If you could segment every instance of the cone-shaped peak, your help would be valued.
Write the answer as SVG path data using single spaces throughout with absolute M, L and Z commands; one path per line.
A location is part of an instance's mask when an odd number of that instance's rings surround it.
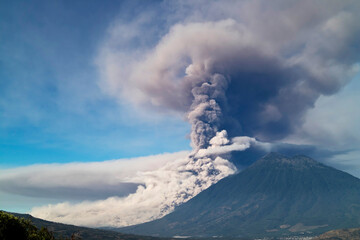
M 324 166 L 320 163 L 316 161 L 311 158 L 304 155 L 296 155 L 292 157 L 289 157 L 280 153 L 272 152 L 266 155 L 262 158 L 255 162 L 251 167 L 261 167 L 259 166 L 267 167 L 270 165 L 275 165 L 278 167 L 291 167 L 300 168 L 319 167 Z
M 360 180 L 348 174 L 317 162 L 306 156 L 298 155 L 290 158 L 278 153 L 269 153 L 246 169 L 235 175 L 227 177 L 210 187 L 179 207 L 172 213 L 158 220 L 127 228 L 122 230 L 129 233 L 164 236 L 168 237 L 175 236 L 212 237 L 212 236 L 261 238 L 268 237 L 280 237 L 304 234 L 317 234 L 331 229 L 342 228 L 352 228 L 360 225 Z

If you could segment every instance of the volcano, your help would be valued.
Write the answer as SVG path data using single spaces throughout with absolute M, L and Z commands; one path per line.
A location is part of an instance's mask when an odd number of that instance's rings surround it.
M 165 237 L 176 236 L 207 237 L 273 237 L 299 235 L 313 235 L 325 232 L 332 229 L 360 227 L 360 179 L 341 171 L 325 165 L 305 156 L 295 156 L 290 158 L 276 153 L 270 153 L 257 161 L 241 172 L 226 178 L 202 192 L 192 199 L 175 209 L 175 211 L 160 219 L 142 224 L 120 229 L 123 232 Z

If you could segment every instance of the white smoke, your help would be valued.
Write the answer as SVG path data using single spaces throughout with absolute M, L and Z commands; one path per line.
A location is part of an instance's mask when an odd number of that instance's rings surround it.
M 199 149 L 195 154 L 195 158 L 199 158 L 211 156 L 221 156 L 225 155 L 234 151 L 243 151 L 253 146 L 264 149 L 271 149 L 271 144 L 260 142 L 254 138 L 246 137 L 247 136 L 240 137 L 236 137 L 230 140 L 227 138 L 227 134 L 226 130 L 222 130 L 221 132 L 217 132 L 215 137 L 214 137 L 209 141 L 210 145 L 209 147 L 203 149 Z
M 210 146 L 206 149 L 191 153 L 188 157 L 179 158 L 166 164 L 162 167 L 156 170 L 146 171 L 140 171 L 134 176 L 126 178 L 126 182 L 134 182 L 141 183 L 136 192 L 126 197 L 111 197 L 107 199 L 92 202 L 88 201 L 76 204 L 72 204 L 68 202 L 34 208 L 30 213 L 34 216 L 53 221 L 88 226 L 107 226 L 118 227 L 131 225 L 141 223 L 159 218 L 173 211 L 175 207 L 187 201 L 202 191 L 223 178 L 235 173 L 237 169 L 232 163 L 222 157 L 233 151 L 241 151 L 247 149 L 253 144 L 262 144 L 253 139 L 245 137 L 229 140 L 226 136 L 226 131 L 222 131 L 210 140 Z

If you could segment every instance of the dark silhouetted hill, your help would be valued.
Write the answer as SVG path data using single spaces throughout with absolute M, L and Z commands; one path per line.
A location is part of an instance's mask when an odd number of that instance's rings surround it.
M 128 234 L 124 234 L 117 232 L 108 230 L 89 228 L 59 223 L 57 223 L 36 218 L 28 214 L 10 213 L 19 218 L 23 218 L 27 220 L 30 220 L 32 224 L 38 228 L 38 229 L 45 228 L 50 232 L 57 238 L 65 239 L 69 239 L 96 240 L 159 240 L 160 238 L 143 236 Z M 27 239 L 25 238 L 11 238 L 15 240 Z M 162 238 L 160 240 L 167 240 Z

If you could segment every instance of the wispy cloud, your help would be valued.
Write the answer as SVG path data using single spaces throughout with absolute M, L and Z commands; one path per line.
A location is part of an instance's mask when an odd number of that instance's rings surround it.
M 135 182 L 133 181 L 138 172 L 143 172 L 155 170 L 168 163 L 185 156 L 189 153 L 185 151 L 182 152 L 127 159 L 112 160 L 101 162 L 75 163 L 61 164 L 41 164 L 3 170 L 0 170 L 0 189 L 7 192 L 27 196 L 58 197 L 73 199 L 80 199 L 84 200 L 93 198 L 102 199 L 106 196 L 123 196 L 135 191 L 138 185 L 145 183 L 141 179 Z

